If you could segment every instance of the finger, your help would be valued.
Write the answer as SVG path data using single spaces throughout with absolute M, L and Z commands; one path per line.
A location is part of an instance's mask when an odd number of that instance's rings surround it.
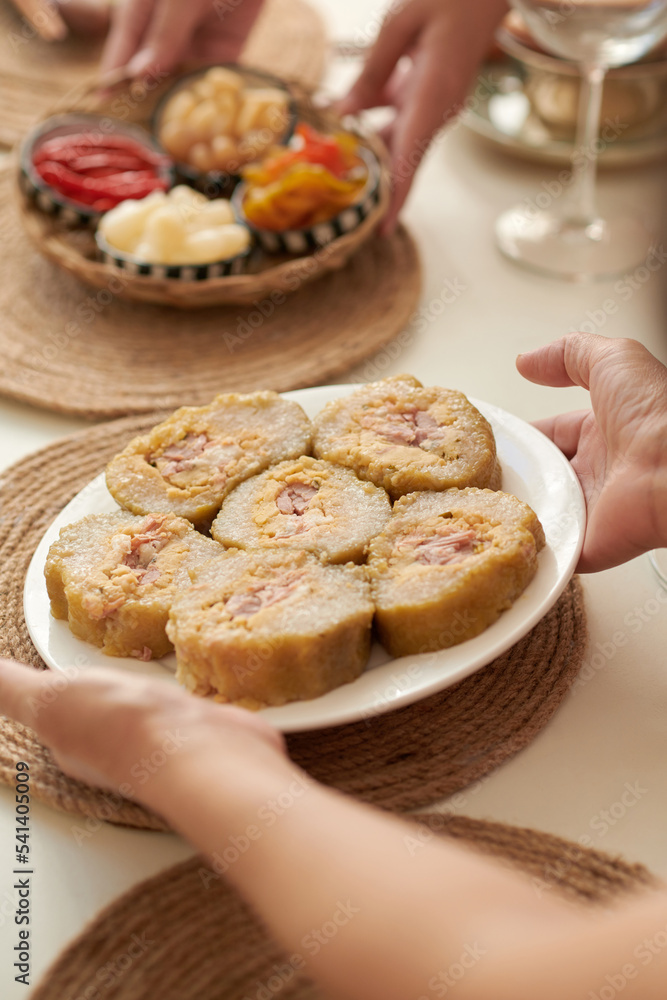
M 204 8 L 199 0 L 191 0 L 185 5 L 182 0 L 161 0 L 155 7 L 140 50 L 131 60 L 128 66 L 129 73 L 135 77 L 149 75 L 158 71 L 171 72 L 183 59 L 189 50 L 192 40 L 203 14 L 209 11 L 208 3 Z
M 361 73 L 349 92 L 338 105 L 340 114 L 355 113 L 360 110 L 380 105 L 384 98 L 383 90 L 401 56 L 412 46 L 420 27 L 420 23 L 412 7 L 408 5 L 389 16 L 383 25 L 376 41 L 367 57 Z
M 586 418 L 591 415 L 591 410 L 579 410 L 533 422 L 533 425 L 550 439 L 568 459 L 572 459 L 577 452 L 583 424 Z
M 588 520 L 582 553 L 576 569 L 576 573 L 595 573 L 621 565 L 644 554 L 653 547 L 647 539 L 626 537 L 622 528 L 628 525 L 628 514 L 624 512 L 621 516 L 608 510 L 601 514 L 599 506 L 589 506 Z
M 623 526 L 627 526 L 632 516 L 632 510 L 622 510 L 622 504 L 615 503 L 611 509 L 605 504 L 605 510 L 601 510 L 599 505 L 587 503 L 588 511 L 588 520 L 582 552 L 576 569 L 577 573 L 594 573 L 614 567 L 641 555 L 649 549 L 650 545 L 642 544 L 624 532 Z
M 15 5 L 20 13 L 27 19 L 40 37 L 47 41 L 58 41 L 66 38 L 68 33 L 67 26 L 57 7 L 35 0 L 14 0 Z
M 405 100 L 405 96 L 409 91 L 409 83 L 414 64 L 412 58 L 401 59 L 390 76 L 384 88 L 383 93 L 387 104 L 399 111 L 402 107 Z
M 78 34 L 94 36 L 99 36 L 107 33 L 110 28 L 112 5 L 92 3 L 87 0 L 57 0 L 57 5 L 61 15 L 68 27 Z
M 392 230 L 411 187 L 415 173 L 434 135 L 442 126 L 449 116 L 449 100 L 433 100 L 433 94 L 442 95 L 446 93 L 448 72 L 438 45 L 431 45 L 417 55 L 414 70 L 404 104 L 400 110 L 394 123 L 393 132 L 392 168 L 393 188 L 390 207 L 384 225 L 384 231 Z
M 394 121 L 391 121 L 380 129 L 378 132 L 379 136 L 387 148 L 387 149 L 391 151 L 393 144 Z
M 149 23 L 154 6 L 155 0 L 125 0 L 124 3 L 114 6 L 111 27 L 101 58 L 100 73 L 103 76 L 111 71 L 125 66 L 140 48 L 141 42 Z
M 597 334 L 574 333 L 536 350 L 519 355 L 516 362 L 519 372 L 527 379 L 538 384 L 556 387 L 579 386 L 589 390 L 591 379 L 591 371 L 595 365 L 615 353 L 614 341 Z
M 529 381 L 542 385 L 558 387 L 571 386 L 575 384 L 567 373 L 565 365 L 565 337 L 532 351 L 521 354 L 516 358 L 516 366 L 520 374 Z
M 30 727 L 34 726 L 36 716 L 35 705 L 38 704 L 49 684 L 50 674 L 39 671 L 11 660 L 0 658 L 0 713 L 25 725 Z

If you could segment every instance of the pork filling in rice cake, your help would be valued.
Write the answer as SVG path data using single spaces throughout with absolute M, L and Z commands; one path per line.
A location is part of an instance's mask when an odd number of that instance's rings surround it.
M 438 387 L 425 388 L 418 380 L 408 375 L 400 375 L 369 384 L 347 397 L 329 403 L 314 420 L 313 452 L 317 457 L 352 468 L 358 476 L 384 488 L 395 499 L 409 492 L 471 486 L 500 488 L 501 475 L 492 428 L 479 411 L 459 392 Z
M 217 700 L 237 703 L 255 709 L 319 696 L 340 685 L 352 681 L 362 672 L 370 653 L 373 606 L 363 568 L 352 565 L 326 565 L 305 551 L 229 550 L 196 572 L 193 586 L 175 598 L 166 630 L 174 645 L 178 661 L 177 679 L 197 695 L 214 695 Z
M 268 390 L 249 394 L 224 393 L 205 407 L 183 407 L 147 434 L 136 438 L 108 464 L 106 476 L 108 489 L 120 505 L 136 514 L 170 512 L 186 518 L 198 527 L 207 528 L 227 495 L 244 480 L 277 462 L 299 456 L 309 451 L 311 439 L 311 423 L 301 407 Z
M 220 545 L 196 532 L 188 521 L 169 514 L 138 516 L 123 511 L 107 514 L 91 515 L 63 528 L 58 539 L 50 548 L 45 566 L 47 588 L 54 617 L 67 620 L 73 635 L 101 647 L 106 655 L 133 657 L 144 660 L 163 656 L 173 648 L 165 632 L 170 605 L 177 591 L 190 585 L 189 570 L 221 553 Z
M 235 546 L 245 549 L 261 547 L 280 548 L 302 548 L 316 553 L 327 562 L 363 561 L 367 544 L 382 528 L 391 514 L 391 506 L 386 491 L 369 482 L 359 480 L 352 470 L 310 457 L 305 456 L 294 461 L 283 462 L 242 483 L 225 500 L 211 530 L 212 536 L 225 546 Z
M 520 595 L 537 572 L 537 553 L 545 544 L 542 526 L 530 507 L 509 494 L 473 488 L 440 492 L 417 492 L 398 500 L 386 528 L 370 544 L 368 568 L 376 610 L 376 627 L 383 646 L 395 657 L 450 647 L 477 635 L 494 622 Z

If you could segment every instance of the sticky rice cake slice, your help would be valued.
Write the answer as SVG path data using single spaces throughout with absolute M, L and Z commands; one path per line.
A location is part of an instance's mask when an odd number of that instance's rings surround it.
M 376 608 L 376 627 L 382 645 L 395 657 L 450 647 L 475 636 L 492 624 L 522 593 L 537 571 L 537 552 L 545 545 L 543 528 L 531 507 L 509 494 L 469 488 L 462 490 L 413 493 L 396 502 L 392 515 L 383 532 L 372 541 L 369 548 L 368 571 Z
M 298 457 L 311 449 L 311 423 L 301 407 L 271 391 L 262 391 L 249 394 L 228 393 L 220 395 L 209 405 L 202 407 L 183 407 L 149 432 L 132 440 L 108 465 L 106 475 L 108 489 L 120 505 L 136 514 L 170 512 L 186 518 L 198 527 L 207 527 L 220 508 L 223 498 L 245 479 L 280 461 Z
M 495 440 L 490 424 L 462 393 L 439 387 L 425 387 L 413 376 L 400 375 L 369 384 L 347 397 L 330 402 L 314 420 L 313 452 L 316 456 L 352 468 L 357 475 L 384 488 L 393 499 L 414 491 L 437 490 L 470 486 L 497 489 L 501 483 L 501 470 L 497 460 Z
M 106 655 L 133 657 L 146 660 L 164 655 L 173 649 L 165 630 L 170 606 L 176 592 L 190 585 L 189 570 L 215 556 L 222 550 L 218 543 L 199 534 L 188 521 L 169 514 L 139 516 L 118 510 L 114 513 L 91 515 L 62 529 L 58 539 L 50 548 L 45 565 L 45 576 L 53 617 L 67 621 L 74 635 L 101 648 Z
M 177 679 L 194 693 L 255 708 L 314 698 L 358 677 L 369 658 L 373 609 L 369 586 L 362 566 L 324 564 L 305 551 L 230 550 L 197 571 L 193 587 L 177 597 L 172 606 L 167 630 L 177 652 Z
M 318 554 L 325 561 L 333 563 L 362 562 L 370 539 L 380 532 L 391 514 L 391 505 L 385 490 L 357 477 L 352 470 L 304 455 L 298 459 L 281 463 L 242 483 L 225 500 L 211 528 L 211 535 L 223 545 L 249 549 L 258 547 L 280 549 L 301 548 Z

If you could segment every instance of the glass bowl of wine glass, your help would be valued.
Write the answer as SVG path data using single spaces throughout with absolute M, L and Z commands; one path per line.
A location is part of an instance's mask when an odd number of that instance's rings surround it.
M 516 262 L 542 274 L 577 281 L 611 277 L 639 264 L 649 253 L 655 237 L 643 221 L 614 204 L 601 214 L 596 203 L 596 178 L 604 81 L 608 71 L 637 62 L 667 38 L 667 0 L 511 0 L 512 7 L 520 14 L 535 45 L 535 58 L 540 57 L 539 47 L 551 56 L 574 65 L 579 75 L 579 101 L 575 142 L 572 157 L 572 181 L 549 207 L 536 212 L 524 203 L 505 212 L 497 221 L 496 236 L 501 251 Z
M 667 587 L 667 548 L 652 550 L 649 554 L 649 560 L 655 572 L 663 587 Z
M 510 11 L 498 31 L 496 39 L 498 47 L 505 57 L 509 57 L 522 81 L 524 94 L 533 112 L 557 140 L 575 140 L 581 89 L 581 70 L 576 63 L 548 54 L 532 37 L 518 11 Z M 653 133 L 664 119 L 667 102 L 667 46 L 661 45 L 638 62 L 609 70 L 605 77 L 600 114 L 602 123 L 618 124 L 617 136 L 622 143 Z

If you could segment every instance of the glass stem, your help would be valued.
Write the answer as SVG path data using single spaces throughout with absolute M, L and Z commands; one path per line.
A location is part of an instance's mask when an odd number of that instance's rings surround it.
M 578 122 L 575 146 L 572 156 L 573 170 L 573 181 L 568 216 L 570 221 L 578 225 L 588 226 L 598 220 L 596 201 L 596 184 L 600 123 L 603 87 L 606 71 L 604 67 L 597 64 L 584 64 L 581 68 L 581 81 Z

